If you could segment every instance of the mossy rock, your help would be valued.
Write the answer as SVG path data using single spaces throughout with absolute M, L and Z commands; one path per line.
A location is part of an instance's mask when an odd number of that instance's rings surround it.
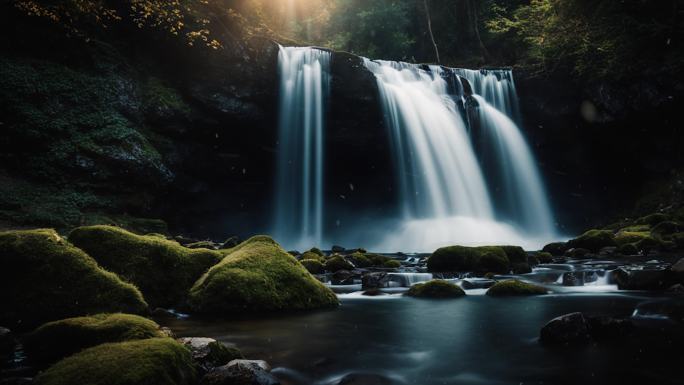
M 85 350 L 60 361 L 36 377 L 34 381 L 34 385 L 72 385 L 77 384 L 100 385 L 146 385 L 153 384 L 176 385 L 193 385 L 198 382 L 197 373 L 189 350 L 181 344 L 170 338 L 153 338 L 143 340 L 103 344 Z
M 635 243 L 645 238 L 650 238 L 650 232 L 646 231 L 641 232 L 623 231 L 619 231 L 615 237 L 615 241 L 618 246 L 621 246 L 625 244 Z
M 314 247 L 310 249 L 309 252 L 313 253 L 321 257 L 325 257 L 325 254 L 318 248 Z
M 482 273 L 492 272 L 495 273 L 508 273 L 510 262 L 506 254 L 502 248 L 497 246 L 472 247 L 458 246 L 449 246 L 438 249 L 428 258 L 427 265 L 429 271 L 434 272 L 448 272 L 461 271 L 459 272 L 472 271 Z
M 401 267 L 401 263 L 399 261 L 395 260 L 387 260 L 383 265 L 383 267 L 388 268 L 395 268 L 393 269 L 399 268 Z
M 542 249 L 543 252 L 547 252 L 551 254 L 553 256 L 562 256 L 569 248 L 569 247 L 566 242 L 554 242 L 544 246 Z
M 684 249 L 684 233 L 675 233 L 670 236 L 669 239 L 675 244 L 678 249 Z
M 301 256 L 301 260 L 316 260 L 322 263 L 323 261 L 324 263 L 325 259 L 322 255 L 315 253 L 311 251 L 305 251 Z
M 672 218 L 668 215 L 663 213 L 654 213 L 640 218 L 635 221 L 635 224 L 640 225 L 645 225 L 654 226 L 661 222 L 668 221 Z
M 487 290 L 486 294 L 490 296 L 513 296 L 536 295 L 546 294 L 548 292 L 545 288 L 518 280 L 505 280 L 503 281 L 499 281 Z
M 536 254 L 536 256 L 540 263 L 544 264 L 548 264 L 553 262 L 553 256 L 551 253 L 547 252 L 540 252 Z
M 255 236 L 235 247 L 233 252 L 225 257 L 220 263 L 213 267 L 198 280 L 190 291 L 189 304 L 195 312 L 221 315 L 243 314 L 245 312 L 263 312 L 303 310 L 334 307 L 338 305 L 338 300 L 334 293 L 317 280 L 294 258 L 268 236 Z
M 364 256 L 370 261 L 371 265 L 371 266 L 375 266 L 378 267 L 383 266 L 386 262 L 390 260 L 390 258 L 382 255 L 370 253 L 363 253 Z
M 320 274 L 324 272 L 324 267 L 323 263 L 319 260 L 315 259 L 304 259 L 299 262 L 312 274 Z
M 644 238 L 635 243 L 636 248 L 646 254 L 650 251 L 658 249 L 661 247 L 663 242 L 658 239 L 649 236 L 649 237 Z
M 620 245 L 616 251 L 621 255 L 630 256 L 639 254 L 639 250 L 635 244 L 633 243 L 626 243 L 628 244 L 624 244 Z
M 3 267 L 0 271 L 0 301 L 2 308 L 0 315 L 0 324 L 15 328 L 32 328 L 47 322 L 76 316 L 106 312 L 122 312 L 138 314 L 146 313 L 148 307 L 139 290 L 134 286 L 121 280 L 118 276 L 101 268 L 94 259 L 59 236 L 53 229 L 14 231 L 0 233 L 0 258 Z
M 665 221 L 659 223 L 652 228 L 651 233 L 652 237 L 662 238 L 679 232 L 682 230 L 682 226 L 678 223 L 673 221 Z
M 326 271 L 331 272 L 336 272 L 342 270 L 351 270 L 355 267 L 343 257 L 339 255 L 336 255 L 326 261 L 324 266 Z
M 511 263 L 527 263 L 528 256 L 526 251 L 522 247 L 518 246 L 511 246 L 505 245 L 507 246 L 499 246 L 505 253 Z
M 204 249 L 188 249 L 175 242 L 148 236 L 141 236 L 113 226 L 90 226 L 77 228 L 70 233 L 69 240 L 92 256 L 103 266 L 138 286 L 152 307 L 173 307 L 184 301 L 188 291 L 199 277 L 224 257 L 216 251 Z
M 347 258 L 352 261 L 352 262 L 356 267 L 363 268 L 373 266 L 373 263 L 367 256 L 362 253 L 358 252 L 355 252 L 350 255 Z
M 457 298 L 466 295 L 465 291 L 455 284 L 442 280 L 432 280 L 430 281 L 416 284 L 410 287 L 406 295 L 414 297 L 429 298 Z
M 617 246 L 613 232 L 610 230 L 599 230 L 596 229 L 588 231 L 576 238 L 571 240 L 567 243 L 570 248 L 581 248 L 589 250 L 593 252 L 597 252 L 604 247 Z
M 26 337 L 24 347 L 29 359 L 36 362 L 45 363 L 51 363 L 90 347 L 109 342 L 120 342 L 166 336 L 155 322 L 139 316 L 127 314 L 99 314 L 93 316 L 79 317 L 50 322 L 41 326 Z

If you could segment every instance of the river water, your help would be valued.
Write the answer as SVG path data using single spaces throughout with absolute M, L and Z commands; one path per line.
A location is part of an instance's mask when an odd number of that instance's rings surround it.
M 682 349 L 617 348 L 594 346 L 582 348 L 545 348 L 538 343 L 539 330 L 548 320 L 563 314 L 578 311 L 591 315 L 630 316 L 640 304 L 661 299 L 647 293 L 608 290 L 567 292 L 542 296 L 497 298 L 480 295 L 483 290 L 472 290 L 467 297 L 448 300 L 430 300 L 409 298 L 398 294 L 375 297 L 364 297 L 359 294 L 341 294 L 341 306 L 335 310 L 280 316 L 221 321 L 190 318 L 173 321 L 169 326 L 180 336 L 207 336 L 240 347 L 247 357 L 267 360 L 274 368 L 274 372 L 284 384 L 337 384 L 344 375 L 354 373 L 382 375 L 386 379 L 367 382 L 380 385 L 385 383 L 435 385 L 450 384 L 684 384 L 681 366 L 684 361 Z M 654 332 L 672 326 L 670 321 L 650 317 L 648 321 L 655 324 Z

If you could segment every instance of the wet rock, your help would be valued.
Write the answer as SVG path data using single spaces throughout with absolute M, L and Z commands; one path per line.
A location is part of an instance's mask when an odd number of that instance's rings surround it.
M 16 345 L 16 341 L 10 329 L 5 328 L 0 326 L 0 358 L 8 357 L 12 354 Z
M 575 313 L 567 314 L 553 319 L 546 324 L 541 330 L 540 335 L 540 343 L 547 345 L 582 345 L 591 341 L 591 337 L 589 331 L 589 324 L 582 313 L 577 312 Z
M 576 259 L 580 259 L 589 258 L 590 250 L 583 248 L 573 248 L 566 251 L 566 255 L 571 258 Z
M 608 230 L 598 230 L 594 229 L 588 231 L 576 238 L 568 241 L 568 246 L 577 249 L 579 248 L 586 249 L 592 252 L 598 252 L 601 248 L 616 246 L 615 237 L 612 231 Z
M 545 245 L 541 251 L 549 253 L 553 256 L 562 256 L 569 248 L 566 242 L 556 242 Z
M 362 295 L 367 296 L 378 296 L 386 294 L 384 293 L 379 289 L 376 288 L 374 289 L 365 290 L 362 294 Z
M 384 376 L 379 374 L 369 373 L 351 373 L 344 376 L 336 385 L 390 385 L 394 383 L 390 378 Z
M 486 279 L 469 278 L 462 280 L 461 285 L 462 288 L 467 290 L 478 289 L 486 289 L 494 285 L 497 281 L 490 279 Z
M 660 269 L 640 269 L 620 268 L 615 271 L 615 278 L 619 290 L 665 290 L 668 286 L 668 279 L 666 270 Z
M 175 239 L 179 244 L 184 245 L 195 243 L 200 241 L 197 239 L 187 237 L 180 235 L 173 237 L 174 241 Z
M 336 285 L 340 285 L 353 284 L 354 279 L 357 275 L 353 272 L 349 270 L 338 270 L 333 273 L 331 279 L 332 283 Z
M 639 255 L 639 250 L 636 246 L 635 244 L 629 243 L 625 244 L 618 247 L 617 252 L 622 255 L 629 256 Z
M 684 294 L 684 285 L 680 284 L 676 284 L 669 287 L 667 291 L 671 293 L 682 294 Z
M 527 274 L 532 272 L 532 270 L 529 264 L 525 262 L 521 263 L 514 263 L 511 265 L 511 269 L 514 274 Z
M 241 352 L 237 349 L 226 346 L 212 338 L 200 337 L 188 337 L 177 340 L 190 349 L 193 359 L 203 372 L 206 373 L 214 368 L 228 363 L 234 360 L 244 358 Z
M 341 253 L 346 251 L 347 250 L 343 247 L 338 245 L 333 245 L 331 250 L 332 250 L 333 253 Z
M 255 360 L 234 360 L 223 366 L 217 367 L 212 370 L 203 377 L 200 383 L 202 385 L 279 385 L 280 383 L 278 379 L 270 373 L 270 367 L 265 361 Z
M 565 272 L 567 273 L 563 273 L 562 280 L 563 287 L 564 286 L 583 286 L 585 282 L 583 272 Z
M 173 319 L 177 318 L 175 314 L 169 310 L 163 308 L 157 307 L 152 311 L 151 315 L 153 318 L 160 319 Z
M 367 273 L 362 276 L 362 288 L 364 289 L 383 288 L 387 286 L 389 279 L 387 273 L 381 272 L 375 273 Z
M 599 250 L 599 255 L 602 256 L 608 256 L 612 255 L 616 252 L 618 248 L 615 246 L 607 246 L 609 247 L 604 247 Z
M 684 323 L 684 301 L 680 298 L 676 298 L 670 299 L 645 302 L 638 305 L 635 310 L 634 315 L 635 317 L 650 318 L 668 318 L 673 321 L 681 323 Z
M 684 258 L 682 258 L 671 267 L 671 271 L 678 274 L 684 274 Z
M 220 249 L 228 249 L 232 248 L 236 246 L 240 243 L 240 238 L 237 236 L 231 236 L 223 242 L 219 248 Z

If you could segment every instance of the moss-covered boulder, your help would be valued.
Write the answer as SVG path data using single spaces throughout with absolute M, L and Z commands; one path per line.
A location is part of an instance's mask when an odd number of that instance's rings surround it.
M 148 307 L 141 294 L 136 287 L 123 281 L 116 275 L 101 268 L 94 259 L 59 236 L 53 229 L 30 230 L 5 232 L 0 233 L 0 301 L 2 308 L 0 315 L 0 324 L 16 328 L 32 328 L 47 322 L 70 317 L 105 312 L 122 312 L 138 314 L 146 312 Z
M 506 254 L 502 248 L 497 246 L 472 247 L 458 246 L 449 246 L 438 249 L 428 258 L 427 265 L 429 271 L 434 272 L 472 271 L 480 273 L 485 273 L 489 272 L 506 274 L 509 270 L 510 262 Z
M 616 246 L 615 237 L 612 230 L 599 230 L 595 229 L 588 231 L 576 238 L 571 240 L 567 243 L 570 248 L 582 248 L 593 252 L 597 252 L 604 247 Z
M 523 248 L 519 246 L 514 246 L 507 245 L 503 246 L 499 246 L 505 253 L 511 263 L 528 263 L 528 255 Z
M 224 365 L 235 359 L 245 359 L 242 353 L 238 348 L 226 346 L 222 343 L 211 338 L 201 337 L 188 337 L 177 340 L 190 349 L 193 359 L 199 368 L 201 373 L 205 373 L 216 367 Z
M 569 248 L 569 247 L 566 242 L 554 242 L 549 244 L 548 244 L 543 247 L 541 251 L 549 253 L 553 256 L 562 256 Z
M 663 213 L 653 213 L 637 219 L 635 222 L 636 225 L 645 225 L 654 226 L 661 222 L 668 221 L 671 219 L 670 215 Z
M 465 291 L 455 284 L 442 280 L 432 280 L 430 281 L 416 284 L 410 287 L 406 295 L 414 297 L 429 298 L 456 298 L 466 295 Z
M 540 286 L 528 283 L 518 280 L 505 280 L 503 281 L 499 281 L 487 290 L 486 294 L 490 296 L 512 296 L 535 295 L 547 294 L 547 290 Z
M 311 251 L 307 251 L 302 254 L 300 259 L 303 260 L 315 260 L 321 262 L 321 263 L 325 262 L 325 257 Z
M 383 265 L 384 268 L 392 268 L 394 269 L 399 268 L 401 267 L 401 263 L 399 261 L 395 260 L 387 260 Z
M 324 272 L 324 266 L 322 262 L 316 259 L 304 259 L 299 262 L 312 274 L 320 274 Z
M 222 315 L 231 315 L 247 312 L 264 312 L 312 309 L 334 307 L 338 305 L 338 300 L 334 293 L 317 280 L 292 256 L 280 247 L 277 243 L 267 236 L 255 236 L 235 247 L 233 252 L 225 257 L 220 263 L 213 267 L 198 280 L 190 291 L 189 304 L 195 312 Z
M 349 255 L 347 258 L 352 261 L 352 262 L 356 267 L 363 268 L 373 266 L 373 262 L 364 254 L 360 252 L 357 251 Z
M 553 262 L 553 256 L 551 253 L 547 252 L 540 252 L 536 254 L 536 256 L 540 263 L 544 264 L 548 264 Z
M 139 316 L 126 314 L 100 314 L 98 315 L 72 318 L 46 323 L 27 336 L 25 340 L 24 347 L 30 359 L 37 362 L 46 363 L 54 362 L 60 359 L 90 347 L 109 342 L 119 342 L 166 336 L 155 322 Z
M 650 238 L 650 231 L 628 231 L 620 230 L 615 236 L 615 241 L 618 246 L 620 246 L 631 243 L 635 243 L 645 238 Z
M 153 338 L 144 340 L 102 344 L 85 350 L 60 361 L 35 378 L 34 385 L 72 385 L 77 384 L 100 385 L 146 385 L 153 384 L 176 385 L 193 385 L 198 382 L 197 373 L 189 350 L 181 344 L 170 338 Z
M 184 301 L 188 291 L 199 277 L 224 257 L 220 253 L 206 249 L 188 249 L 175 242 L 154 237 L 137 235 L 117 227 L 109 226 L 89 226 L 74 229 L 69 236 L 69 240 L 75 245 L 84 250 L 103 266 L 138 286 L 151 306 L 172 307 Z
M 351 263 L 346 260 L 342 255 L 336 255 L 326 261 L 324 266 L 326 271 L 333 272 L 333 273 L 342 270 L 351 270 L 355 267 Z

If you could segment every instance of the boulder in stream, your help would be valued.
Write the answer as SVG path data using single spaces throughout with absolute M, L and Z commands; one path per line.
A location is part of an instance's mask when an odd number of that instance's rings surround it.
M 589 324 L 582 313 L 577 312 L 575 313 L 567 314 L 553 319 L 546 324 L 540 331 L 540 343 L 547 345 L 580 345 L 588 343 L 592 340 L 589 331 Z
M 279 385 L 280 383 L 278 379 L 270 373 L 270 367 L 266 361 L 237 359 L 231 361 L 227 364 L 213 369 L 203 377 L 200 383 L 202 385 Z

